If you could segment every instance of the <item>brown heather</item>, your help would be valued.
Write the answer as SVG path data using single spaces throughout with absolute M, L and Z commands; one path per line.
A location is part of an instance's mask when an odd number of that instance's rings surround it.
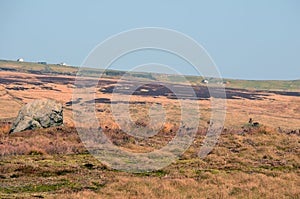
M 256 128 L 249 127 L 238 130 L 227 130 L 223 132 L 217 145 L 209 155 L 203 159 L 199 159 L 197 155 L 205 134 L 204 129 L 199 131 L 193 144 L 176 162 L 161 170 L 145 173 L 138 173 L 134 174 L 120 171 L 116 171 L 104 165 L 87 153 L 77 134 L 76 130 L 72 127 L 60 127 L 23 132 L 11 136 L 7 135 L 7 123 L 1 126 L 0 145 L 1 156 L 0 171 L 0 197 L 7 198 L 15 197 L 64 198 L 300 198 L 300 135 L 284 132 L 279 132 L 271 128 L 264 127 Z M 115 129 L 116 130 L 106 130 L 106 134 L 118 145 L 131 151 L 142 152 L 153 150 L 160 147 L 166 143 L 164 139 L 170 140 L 175 134 L 171 133 L 166 137 L 165 133 L 161 133 L 144 143 Z

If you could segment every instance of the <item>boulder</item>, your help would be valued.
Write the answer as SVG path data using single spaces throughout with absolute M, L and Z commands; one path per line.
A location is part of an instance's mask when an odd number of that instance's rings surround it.
M 13 124 L 12 129 L 11 127 L 10 133 L 21 132 L 21 131 L 30 130 L 38 128 L 46 128 L 54 126 L 59 126 L 63 125 L 63 111 L 62 104 L 54 100 L 44 99 L 40 100 L 36 100 L 29 103 L 22 107 L 16 119 Z

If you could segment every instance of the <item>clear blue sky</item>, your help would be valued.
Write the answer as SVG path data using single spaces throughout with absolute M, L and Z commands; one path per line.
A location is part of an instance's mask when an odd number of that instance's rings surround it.
M 173 29 L 187 34 L 204 46 L 216 63 L 223 77 L 246 79 L 300 79 L 300 0 L 255 0 L 197 1 L 155 0 L 147 1 L 138 0 L 76 1 L 40 0 L 32 1 L 0 0 L 0 59 L 7 59 L 14 60 L 21 57 L 28 61 L 46 61 L 50 63 L 56 63 L 65 62 L 69 64 L 79 66 L 91 50 L 100 42 L 112 35 L 129 29 L 141 27 L 163 27 Z

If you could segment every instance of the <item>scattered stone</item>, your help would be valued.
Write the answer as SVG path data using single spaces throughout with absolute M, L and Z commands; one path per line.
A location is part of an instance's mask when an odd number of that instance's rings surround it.
M 288 132 L 287 134 L 292 135 L 290 134 L 295 135 L 300 135 L 300 129 L 298 130 L 293 130 Z
M 251 117 L 249 120 L 249 124 L 253 125 L 251 124 L 253 124 L 253 119 Z
M 250 118 L 248 123 L 249 123 L 250 126 L 255 127 L 259 127 L 260 125 L 260 123 L 258 122 L 253 122 L 253 120 L 254 119 Z
M 255 127 L 261 126 L 260 125 L 260 123 L 258 122 L 254 122 L 252 126 Z

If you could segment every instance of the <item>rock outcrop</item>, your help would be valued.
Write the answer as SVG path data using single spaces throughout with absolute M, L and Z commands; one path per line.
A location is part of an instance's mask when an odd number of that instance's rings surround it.
M 44 99 L 40 100 L 36 100 L 27 104 L 23 107 L 21 109 L 16 119 L 13 124 L 12 129 L 11 127 L 10 133 L 21 132 L 21 131 L 30 130 L 38 128 L 46 128 L 54 126 L 59 126 L 63 125 L 63 111 L 62 104 L 54 100 Z

